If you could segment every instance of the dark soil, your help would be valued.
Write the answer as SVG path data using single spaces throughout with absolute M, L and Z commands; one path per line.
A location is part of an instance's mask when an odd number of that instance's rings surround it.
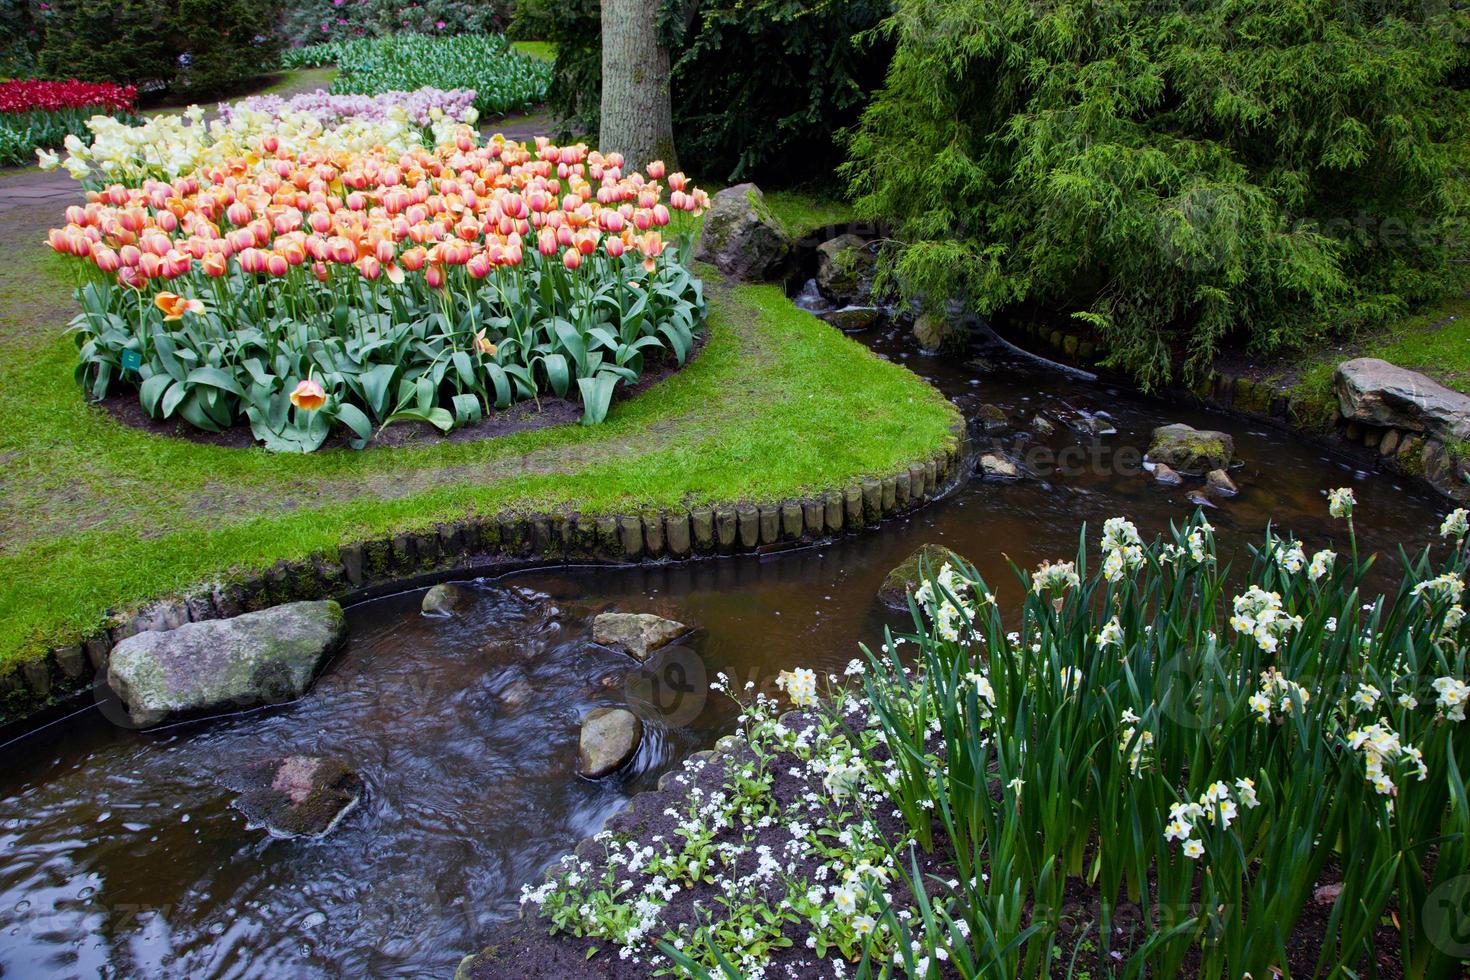
M 468 442 L 501 437 L 521 432 L 577 423 L 583 416 L 582 404 L 569 398 L 545 396 L 516 403 L 506 409 L 492 412 L 475 425 L 458 427 L 445 434 L 423 422 L 397 422 L 376 431 L 367 448 L 413 446 L 444 442 Z M 181 418 L 156 419 L 148 415 L 139 401 L 135 389 L 114 392 L 97 404 L 118 423 L 153 434 L 203 444 L 234 448 L 248 448 L 257 444 L 249 425 L 243 422 L 221 432 L 209 432 L 196 428 Z M 636 384 L 619 386 L 614 397 L 614 404 L 633 398 L 683 369 L 670 357 L 646 370 Z M 347 448 L 351 435 L 339 426 L 323 445 L 322 449 Z M 685 366 L 693 362 L 703 350 L 708 334 L 707 329 L 699 334 Z

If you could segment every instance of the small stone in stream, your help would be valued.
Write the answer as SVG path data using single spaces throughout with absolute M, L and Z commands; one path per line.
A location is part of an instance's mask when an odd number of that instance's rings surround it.
M 930 351 L 935 351 L 955 343 L 962 334 L 961 328 L 949 321 L 946 317 L 927 313 L 923 313 L 916 318 L 912 328 L 913 334 L 923 348 Z
M 534 693 L 534 689 L 529 680 L 523 677 L 518 677 L 501 689 L 497 696 L 502 703 L 509 707 L 522 707 L 530 700 Z
M 986 358 L 977 356 L 965 362 L 966 367 L 977 373 L 984 374 L 993 372 L 995 369 L 993 363 Z
M 340 761 L 329 758 L 295 755 L 250 763 L 225 778 L 226 785 L 240 793 L 232 805 L 243 813 L 251 823 L 265 827 L 272 836 L 281 838 L 326 836 L 360 801 L 365 790 L 361 778 Z
M 1145 461 L 1155 463 L 1163 463 L 1186 475 L 1200 476 L 1212 470 L 1226 468 L 1233 458 L 1233 438 L 1226 433 L 1210 430 L 1198 430 L 1181 422 L 1154 428 Z
M 1239 493 L 1238 487 L 1223 469 L 1216 469 L 1209 472 L 1206 477 L 1206 486 L 1213 494 L 1223 497 L 1232 497 Z
M 651 614 L 602 613 L 595 618 L 593 624 L 593 642 L 626 653 L 641 661 L 646 659 L 651 653 L 689 631 L 688 627 L 681 623 Z
M 1201 490 L 1190 490 L 1186 495 L 1186 499 L 1191 503 L 1198 507 L 1212 509 L 1216 508 L 1216 504 Z
M 1032 421 L 1032 427 L 1036 434 L 1044 437 L 1052 435 L 1055 431 L 1055 425 L 1043 415 L 1037 414 Z
M 921 584 L 921 577 L 926 567 L 930 575 L 938 575 L 946 563 L 958 567 L 969 564 L 962 557 L 945 546 L 935 543 L 926 543 L 918 548 L 888 574 L 878 592 L 878 599 L 885 605 L 899 609 L 908 609 L 908 596 Z
M 1009 427 L 1009 421 L 1004 411 L 994 404 L 982 404 L 977 412 L 977 416 L 987 434 L 993 435 L 1006 431 Z
M 599 779 L 618 771 L 635 755 L 641 741 L 643 727 L 641 719 L 626 708 L 605 707 L 595 709 L 583 720 L 579 740 L 578 774 L 588 779 Z
M 869 306 L 849 306 L 819 314 L 820 318 L 839 330 L 846 332 L 864 330 L 874 325 L 881 318 L 881 309 Z
M 451 583 L 441 583 L 430 588 L 425 594 L 421 604 L 421 612 L 428 615 L 452 615 L 469 597 L 463 588 Z
M 978 467 L 982 476 L 987 480 L 1000 481 L 1013 481 L 1022 479 L 1024 475 L 1018 465 L 1012 460 L 1004 455 L 993 453 L 988 453 L 981 456 L 978 462 Z
M 1167 465 L 1162 463 L 1152 464 L 1152 474 L 1155 482 L 1167 486 L 1176 486 L 1182 484 L 1183 478 L 1179 473 Z

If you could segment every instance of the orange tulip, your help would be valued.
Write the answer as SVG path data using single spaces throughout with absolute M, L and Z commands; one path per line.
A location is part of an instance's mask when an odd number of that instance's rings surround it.
M 164 321 L 172 321 L 181 319 L 185 312 L 200 314 L 204 312 L 205 307 L 202 301 L 192 298 L 188 298 L 169 292 L 161 292 L 156 295 L 154 302 L 156 306 L 165 313 Z
M 300 382 L 292 392 L 289 398 L 293 405 L 300 409 L 308 411 L 314 411 L 321 408 L 326 403 L 326 393 L 320 384 L 312 379 L 307 379 Z

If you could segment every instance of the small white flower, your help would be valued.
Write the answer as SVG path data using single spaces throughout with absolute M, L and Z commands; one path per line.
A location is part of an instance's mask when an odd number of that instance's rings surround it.
M 1350 488 L 1343 487 L 1327 491 L 1329 513 L 1332 517 L 1341 519 L 1349 518 L 1356 503 L 1354 491 Z

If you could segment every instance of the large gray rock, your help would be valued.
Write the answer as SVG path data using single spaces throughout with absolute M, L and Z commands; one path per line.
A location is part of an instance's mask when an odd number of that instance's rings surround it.
M 817 284 L 822 293 L 835 304 L 849 306 L 867 304 L 871 296 L 877 258 L 873 243 L 853 234 L 844 234 L 823 242 L 817 249 Z
M 591 711 L 583 721 L 579 739 L 578 774 L 589 779 L 600 779 L 621 769 L 636 753 L 642 737 L 643 727 L 641 719 L 626 708 L 604 707 Z
M 923 582 L 922 573 L 926 568 L 930 575 L 937 575 L 947 562 L 958 568 L 969 563 L 951 549 L 937 543 L 926 543 L 918 548 L 903 562 L 892 570 L 885 579 L 878 592 L 879 600 L 892 608 L 908 609 L 908 597 Z
M 790 239 L 767 205 L 760 189 L 752 183 L 742 183 L 717 192 L 704 216 L 696 257 L 712 263 L 728 276 L 743 280 L 761 280 L 775 275 L 787 259 L 790 249 Z
M 257 761 L 227 775 L 224 783 L 241 794 L 232 804 L 253 824 L 265 827 L 273 837 L 324 837 L 361 801 L 364 784 L 359 776 L 338 760 L 296 755 Z
M 651 614 L 603 613 L 594 618 L 593 625 L 593 641 L 600 645 L 624 652 L 641 661 L 646 660 L 651 653 L 688 632 L 690 628 L 681 623 Z
M 1183 474 L 1201 476 L 1212 470 L 1227 468 L 1233 457 L 1233 439 L 1229 434 L 1211 430 L 1199 430 L 1182 423 L 1174 423 L 1153 429 L 1151 444 L 1145 458 L 1147 462 L 1165 465 Z
M 1457 439 L 1470 438 L 1470 397 L 1444 386 L 1421 374 L 1376 358 L 1359 358 L 1341 363 L 1336 370 L 1334 381 L 1340 412 L 1345 419 L 1377 426 L 1448 436 Z
M 127 707 L 133 723 L 144 728 L 178 718 L 211 714 L 292 701 L 306 692 L 319 670 L 346 639 L 346 622 L 340 604 L 330 601 L 290 603 L 228 619 L 191 623 L 169 631 L 148 631 L 126 638 L 111 650 L 107 674 L 108 684 Z

